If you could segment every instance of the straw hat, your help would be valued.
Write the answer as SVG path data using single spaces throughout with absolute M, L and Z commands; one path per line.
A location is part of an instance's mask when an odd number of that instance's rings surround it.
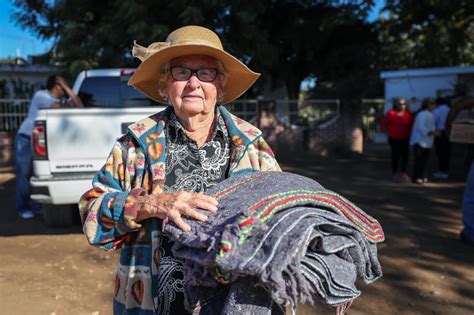
M 134 57 L 139 58 L 142 62 L 137 70 L 129 80 L 128 84 L 134 87 L 152 99 L 161 102 L 167 102 L 159 92 L 159 85 L 160 79 L 164 74 L 160 71 L 166 63 L 175 58 L 188 55 L 204 55 L 212 57 L 220 61 L 229 74 L 223 89 L 224 95 L 221 104 L 226 104 L 236 99 L 249 89 L 261 74 L 252 71 L 244 64 L 230 54 L 224 51 L 220 40 L 216 34 L 209 29 L 197 26 L 185 26 L 174 31 L 169 35 L 165 42 L 156 42 L 147 47 L 141 46 L 135 43 L 132 52 Z

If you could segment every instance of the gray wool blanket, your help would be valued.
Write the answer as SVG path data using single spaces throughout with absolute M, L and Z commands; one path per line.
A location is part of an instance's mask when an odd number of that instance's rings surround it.
M 256 305 L 270 301 L 280 305 L 290 305 L 294 308 L 297 303 L 309 302 L 314 304 L 321 299 L 331 306 L 337 307 L 337 312 L 342 313 L 360 293 L 354 284 L 358 275 L 368 284 L 383 276 L 377 256 L 376 243 L 384 240 L 384 235 L 379 223 L 345 198 L 324 188 L 314 180 L 294 174 L 282 172 L 254 172 L 229 178 L 210 189 L 206 194 L 214 196 L 219 200 L 219 210 L 210 216 L 207 222 L 184 219 L 193 229 L 189 232 L 184 232 L 171 223 L 164 225 L 163 230 L 175 242 L 172 249 L 175 256 L 181 258 L 185 264 L 186 298 L 190 308 L 198 302 L 203 288 L 227 287 L 227 301 L 221 312 L 228 314 L 225 309 L 241 309 L 253 314 L 267 314 L 272 305 L 265 306 L 261 312 L 255 309 Z M 248 289 L 241 291 L 243 277 Z M 235 301 L 235 296 L 244 295 L 248 296 Z M 252 289 L 260 292 L 252 295 Z

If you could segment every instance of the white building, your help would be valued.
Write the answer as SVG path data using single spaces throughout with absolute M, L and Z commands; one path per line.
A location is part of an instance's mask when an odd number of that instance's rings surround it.
M 474 66 L 459 66 L 457 67 L 445 67 L 421 69 L 413 69 L 393 71 L 384 71 L 379 74 L 384 81 L 385 100 L 387 101 L 385 105 L 385 112 L 391 108 L 393 98 L 405 98 L 408 102 L 410 110 L 415 111 L 420 107 L 422 99 L 428 97 L 449 96 L 455 94 L 455 85 L 462 84 L 466 86 L 469 94 L 474 94 Z

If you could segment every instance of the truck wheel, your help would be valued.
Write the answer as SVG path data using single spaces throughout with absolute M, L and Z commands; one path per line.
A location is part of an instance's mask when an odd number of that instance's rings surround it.
M 44 204 L 44 209 L 43 218 L 46 225 L 52 227 L 64 227 L 72 225 L 74 222 L 74 218 L 73 209 L 75 208 L 70 205 L 60 205 Z M 77 212 L 77 205 L 76 210 Z

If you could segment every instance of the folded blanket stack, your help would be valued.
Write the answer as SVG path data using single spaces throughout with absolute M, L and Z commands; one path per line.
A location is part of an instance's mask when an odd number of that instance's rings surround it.
M 256 285 L 263 286 L 277 304 L 293 306 L 308 301 L 314 305 L 320 298 L 330 305 L 339 307 L 342 313 L 361 292 L 354 286 L 358 274 L 368 284 L 382 276 L 381 266 L 377 258 L 377 249 L 375 244 L 384 240 L 384 235 L 379 223 L 345 198 L 324 188 L 314 180 L 294 174 L 282 172 L 266 172 L 245 174 L 230 178 L 215 186 L 206 193 L 219 199 L 219 210 L 205 222 L 185 220 L 192 228 L 192 232 L 183 232 L 171 223 L 164 226 L 164 230 L 175 242 L 173 249 L 174 255 L 184 261 L 186 272 L 188 299 L 198 299 L 191 294 L 198 287 L 215 287 L 219 284 L 230 285 L 242 277 L 251 277 Z

